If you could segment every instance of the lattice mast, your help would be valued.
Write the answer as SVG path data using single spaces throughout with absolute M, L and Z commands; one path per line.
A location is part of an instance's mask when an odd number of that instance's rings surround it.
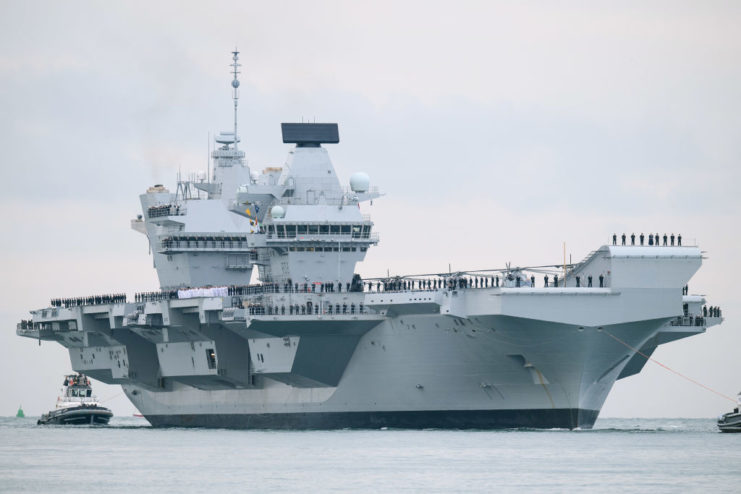
M 233 56 L 233 63 L 231 64 L 233 76 L 233 79 L 231 84 L 233 89 L 234 115 L 234 150 L 237 150 L 238 146 L 238 136 L 237 132 L 238 122 L 238 108 L 239 90 L 238 90 L 240 83 L 237 76 L 240 74 L 239 69 L 242 65 L 238 63 L 239 52 L 235 47 L 235 51 L 232 52 Z

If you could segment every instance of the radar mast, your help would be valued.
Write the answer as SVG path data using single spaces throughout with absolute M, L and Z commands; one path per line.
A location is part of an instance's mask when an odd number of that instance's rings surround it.
M 235 51 L 232 52 L 233 56 L 233 62 L 231 66 L 233 70 L 233 79 L 231 83 L 233 90 L 234 112 L 234 150 L 237 150 L 237 140 L 238 142 L 237 126 L 238 104 L 239 94 L 238 90 L 240 83 L 237 76 L 240 74 L 239 69 L 242 65 L 238 63 L 239 52 L 235 46 Z

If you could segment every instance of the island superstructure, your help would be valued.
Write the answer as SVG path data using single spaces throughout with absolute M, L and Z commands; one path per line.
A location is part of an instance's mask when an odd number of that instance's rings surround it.
M 246 162 L 237 131 L 238 55 L 233 51 L 234 130 L 216 135 L 212 171 L 189 180 L 178 180 L 174 193 L 157 183 L 140 196 L 142 212 L 130 225 L 148 239 L 161 290 L 127 296 L 54 299 L 49 307 L 31 311 L 32 319 L 17 326 L 19 336 L 58 342 L 69 349 L 73 369 L 108 384 L 120 384 L 130 400 L 153 425 L 254 428 L 408 427 L 412 428 L 591 427 L 615 381 L 638 373 L 658 345 L 700 333 L 723 320 L 719 312 L 703 313 L 704 296 L 685 294 L 684 287 L 702 264 L 703 254 L 697 246 L 603 245 L 576 264 L 361 279 L 355 267 L 379 241 L 372 219 L 361 213 L 360 204 L 382 196 L 364 172 L 352 174 L 348 188 L 340 182 L 324 145 L 339 143 L 338 126 L 331 123 L 282 123 L 283 143 L 294 144 L 284 165 L 254 173 Z M 254 269 L 259 282 L 251 284 Z

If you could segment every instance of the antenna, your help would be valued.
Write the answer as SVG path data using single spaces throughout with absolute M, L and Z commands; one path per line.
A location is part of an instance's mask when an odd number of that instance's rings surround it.
M 239 72 L 238 68 L 242 66 L 238 62 L 239 52 L 235 46 L 235 51 L 232 52 L 233 56 L 233 63 L 231 64 L 233 77 L 234 77 L 231 84 L 233 89 L 234 113 L 234 150 L 237 150 L 237 113 L 239 94 L 238 90 L 240 83 L 238 79 Z

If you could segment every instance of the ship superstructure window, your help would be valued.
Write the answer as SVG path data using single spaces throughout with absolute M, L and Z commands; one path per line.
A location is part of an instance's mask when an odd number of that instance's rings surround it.
M 168 250 L 178 250 L 182 248 L 203 250 L 210 249 L 214 250 L 225 249 L 238 249 L 243 250 L 249 247 L 247 236 L 219 235 L 201 237 L 173 235 L 175 236 L 164 237 L 161 241 L 162 248 Z
M 290 252 L 354 252 L 358 252 L 358 247 L 336 247 L 308 246 L 304 247 L 300 246 L 291 246 L 286 249 Z M 360 252 L 367 252 L 367 247 L 360 247 Z
M 206 353 L 208 366 L 209 369 L 216 369 L 216 355 L 214 349 L 206 349 Z
M 348 235 L 355 239 L 364 238 L 370 238 L 371 224 L 286 224 L 278 224 L 267 225 L 267 232 L 270 237 L 275 235 L 278 238 L 295 238 L 296 236 L 313 235 Z

